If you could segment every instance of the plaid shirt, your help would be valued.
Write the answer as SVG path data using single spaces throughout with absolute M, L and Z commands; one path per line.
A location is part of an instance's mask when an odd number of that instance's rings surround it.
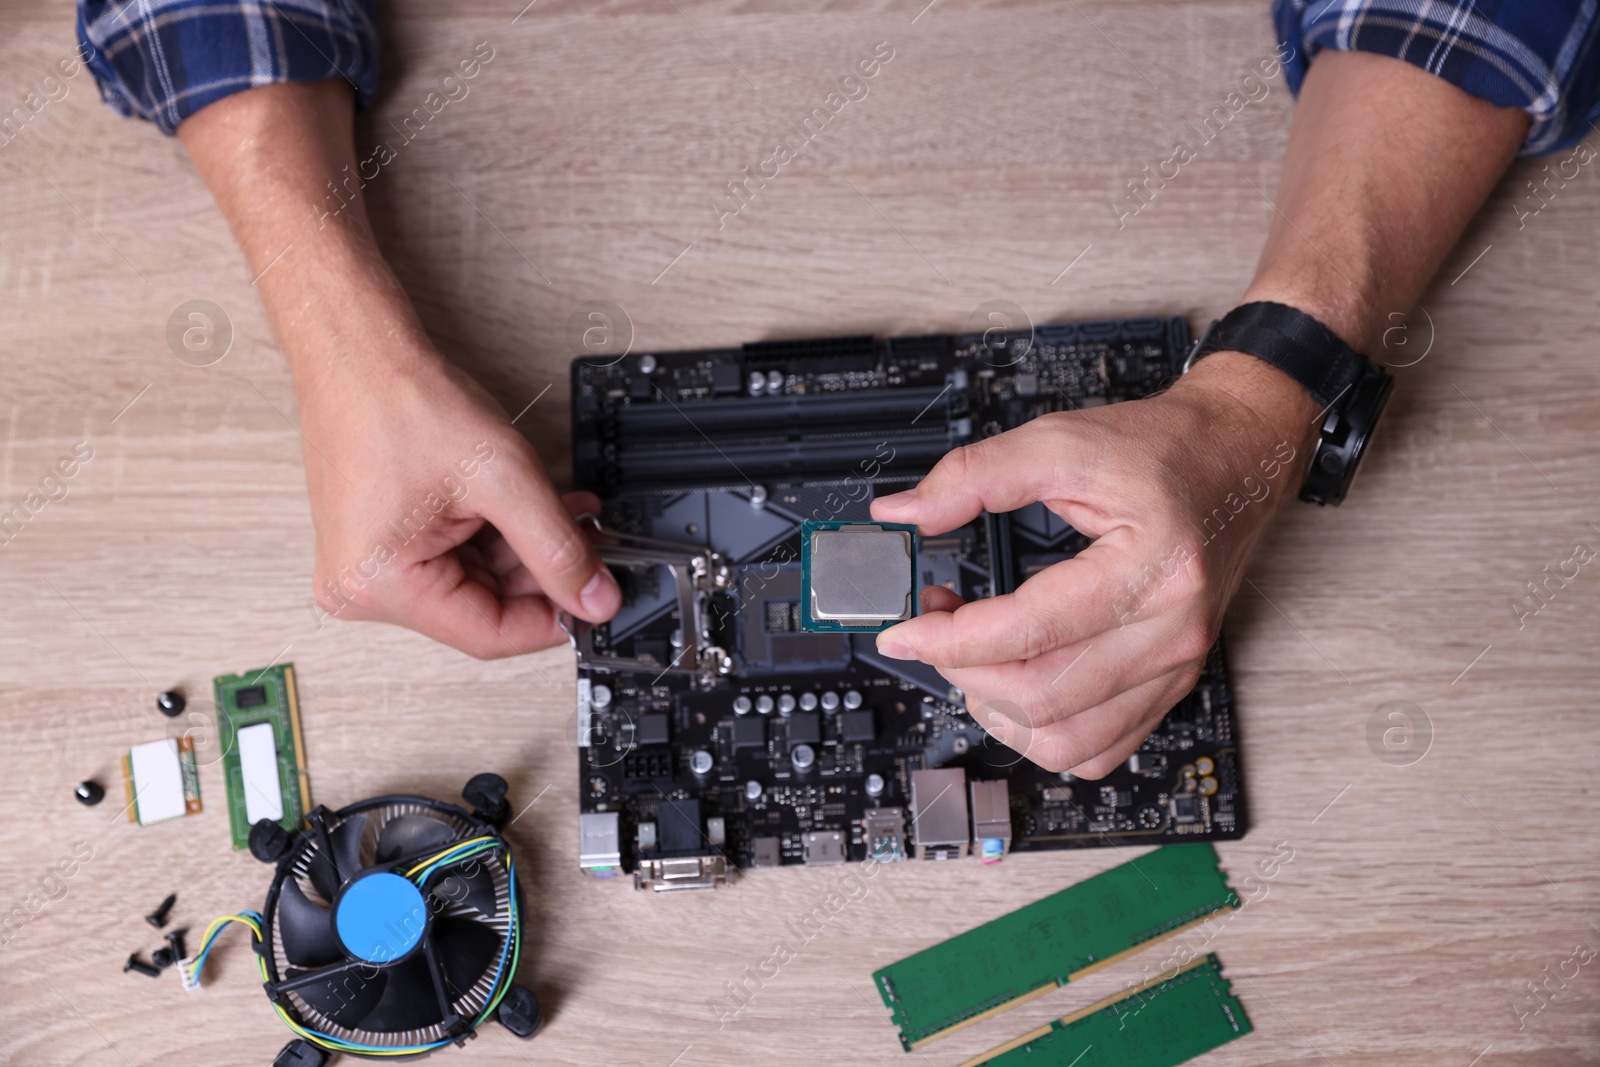
M 318 81 L 342 76 L 355 86 L 360 106 L 370 106 L 378 78 L 378 51 L 373 0 L 78 0 L 78 33 L 104 99 L 120 112 L 154 121 L 166 134 L 206 104 L 247 88 L 280 81 Z M 1312 55 L 1321 49 L 1360 50 L 1400 57 L 1496 105 L 1522 107 L 1533 119 L 1522 155 L 1550 152 L 1574 145 L 1600 120 L 1600 56 L 1596 0 L 1274 0 L 1273 13 L 1279 39 L 1295 49 L 1285 68 L 1291 89 L 1298 90 Z
M 343 77 L 355 87 L 360 107 L 371 105 L 378 79 L 378 47 L 373 0 L 78 0 L 77 30 L 84 56 L 106 102 L 119 112 L 151 121 L 170 135 L 184 119 L 214 101 L 249 88 L 277 82 L 311 82 Z
M 1600 117 L 1600 53 L 1596 41 L 1600 21 L 1594 0 L 1274 0 L 1274 17 L 1279 39 L 1296 49 L 1285 68 L 1290 87 L 1297 92 L 1311 58 L 1320 49 L 1357 50 L 1394 56 L 1441 77 L 1464 90 L 1495 105 L 1523 108 L 1532 120 L 1521 154 L 1534 155 L 1566 149 L 1582 139 Z

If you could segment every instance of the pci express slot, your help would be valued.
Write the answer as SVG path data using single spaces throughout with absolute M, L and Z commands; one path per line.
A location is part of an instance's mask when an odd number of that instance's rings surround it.
M 815 435 L 797 439 L 725 436 L 712 442 L 701 439 L 656 440 L 629 448 L 616 448 L 612 466 L 620 485 L 717 483 L 736 477 L 752 479 L 826 475 L 868 477 L 902 474 L 913 477 L 923 475 L 946 453 L 966 441 L 946 426 L 924 431 Z
M 1166 846 L 876 971 L 873 979 L 907 1050 L 997 1014 L 1121 958 L 1154 941 L 1171 935 L 1239 905 L 1209 842 Z
M 1223 975 L 1215 953 L 1194 961 L 1170 975 L 1158 977 L 1021 1036 L 961 1065 L 968 1067 L 1174 1067 L 1253 1031 L 1252 1025 Z

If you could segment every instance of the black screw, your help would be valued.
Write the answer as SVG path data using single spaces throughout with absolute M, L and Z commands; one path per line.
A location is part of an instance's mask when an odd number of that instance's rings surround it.
M 166 933 L 165 938 L 170 948 L 173 960 L 180 960 L 186 958 L 185 941 L 186 928 L 182 928 Z
M 124 973 L 131 970 L 152 977 L 159 977 L 161 972 L 158 968 L 139 959 L 136 952 L 130 955 L 123 968 Z
M 86 780 L 79 783 L 75 789 L 75 797 L 86 806 L 93 806 L 99 803 L 104 797 L 104 788 L 98 783 L 92 780 Z
M 153 951 L 151 959 L 154 965 L 159 969 L 163 970 L 171 966 L 175 959 L 170 948 L 164 948 Z
M 160 692 L 155 700 L 159 710 L 168 717 L 175 717 L 183 712 L 186 706 L 186 699 L 181 692 L 174 690 Z
M 145 916 L 145 920 L 154 927 L 159 928 L 165 925 L 168 915 L 176 900 L 176 893 L 167 896 L 154 912 Z

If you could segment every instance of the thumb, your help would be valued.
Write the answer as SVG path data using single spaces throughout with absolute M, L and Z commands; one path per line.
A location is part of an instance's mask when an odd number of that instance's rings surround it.
M 482 501 L 481 514 L 499 530 L 548 599 L 569 613 L 591 622 L 603 622 L 613 616 L 621 604 L 621 593 L 614 577 L 603 564 L 536 458 L 521 449 L 513 449 Z

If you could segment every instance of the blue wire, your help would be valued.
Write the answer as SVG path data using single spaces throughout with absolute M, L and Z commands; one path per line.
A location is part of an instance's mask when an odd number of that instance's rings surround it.
M 230 922 L 218 927 L 210 939 L 206 942 L 196 960 L 192 973 L 195 980 L 198 981 L 205 961 L 209 952 L 221 935 L 234 920 L 230 920 Z M 260 913 L 250 910 L 241 910 L 238 914 L 252 918 L 260 925 L 264 922 Z
M 508 933 L 502 948 L 502 954 L 490 991 L 498 989 L 508 961 L 513 938 L 519 936 L 516 927 L 516 881 L 514 863 L 510 859 L 508 849 L 508 880 L 512 927 Z M 349 1050 L 397 1051 L 398 1047 L 366 1045 L 333 1036 L 310 1028 L 302 1023 L 307 1032 L 324 1039 L 338 1044 Z M 409 1049 L 414 1048 L 420 1051 L 427 1051 L 452 1043 L 450 1038 L 426 1045 L 402 1047 Z M 424 871 L 423 880 L 428 876 Z M 442 859 L 440 863 L 448 862 Z

